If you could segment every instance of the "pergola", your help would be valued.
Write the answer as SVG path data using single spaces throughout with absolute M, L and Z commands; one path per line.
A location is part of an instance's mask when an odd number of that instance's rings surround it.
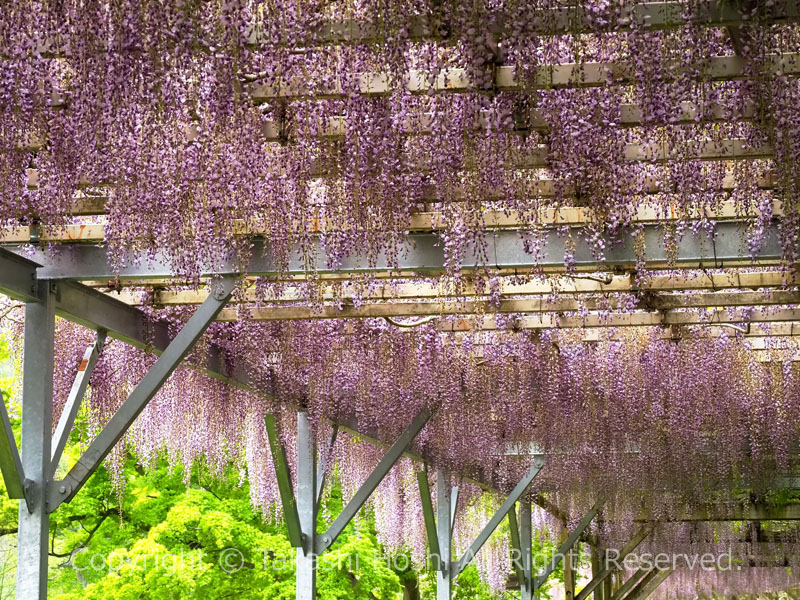
M 435 506 L 426 472 L 417 472 L 424 522 L 440 600 L 451 598 L 452 583 L 506 517 L 520 559 L 514 565 L 522 599 L 529 599 L 581 539 L 601 548 L 589 531 L 607 501 L 601 496 L 566 536 L 554 562 L 538 574 L 531 568 L 532 502 L 568 519 L 545 493 L 529 494 L 533 480 L 551 464 L 551 451 L 508 447 L 507 455 L 525 461 L 508 471 L 519 477 L 514 486 L 481 467 L 450 474 L 443 457 L 413 447 L 427 423 L 453 416 L 425 404 L 394 439 L 359 413 L 322 415 L 333 425 L 327 449 L 321 449 L 307 406 L 275 395 L 252 365 L 230 359 L 230 349 L 213 341 L 192 352 L 213 323 L 349 320 L 336 335 L 348 336 L 367 318 L 411 335 L 423 325 L 445 340 L 467 339 L 470 361 L 492 360 L 492 345 L 528 331 L 532 341 L 567 332 L 576 344 L 628 343 L 631 330 L 679 344 L 682 340 L 731 338 L 759 360 L 792 372 L 800 326 L 795 265 L 798 252 L 798 110 L 781 120 L 787 102 L 766 92 L 775 85 L 797 101 L 800 63 L 797 2 L 785 1 L 719 3 L 689 2 L 549 3 L 527 7 L 511 3 L 484 6 L 486 31 L 472 32 L 455 4 L 410 6 L 403 26 L 372 13 L 322 11 L 304 39 L 296 32 L 276 41 L 268 16 L 240 5 L 239 39 L 189 43 L 199 62 L 230 51 L 225 41 L 258 57 L 281 56 L 268 71 L 235 73 L 229 92 L 245 115 L 259 114 L 261 131 L 249 131 L 264 152 L 257 175 L 304 200 L 287 200 L 286 220 L 267 195 L 244 208 L 210 200 L 191 206 L 193 231 L 180 221 L 173 234 L 181 240 L 210 236 L 215 250 L 166 245 L 157 212 L 139 217 L 153 228 L 148 240 L 135 216 L 152 193 L 148 175 L 119 164 L 117 174 L 70 157 L 62 124 L 48 130 L 47 115 L 81 114 L 77 122 L 87 129 L 86 101 L 67 77 L 28 100 L 21 88 L 37 86 L 18 78 L 4 98 L 3 176 L 17 175 L 2 191 L 4 228 L 0 233 L 0 292 L 25 305 L 22 447 L 18 453 L 5 408 L 0 465 L 10 496 L 20 499 L 18 598 L 47 597 L 48 518 L 63 502 L 70 502 L 180 365 L 297 411 L 297 460 L 290 466 L 276 416 L 267 413 L 266 430 L 290 540 L 297 549 L 297 599 L 315 598 L 316 556 L 327 550 L 404 455 L 436 471 Z M 66 475 L 55 475 L 63 450 L 107 337 L 159 356 Z M 315 531 L 330 451 L 341 429 L 388 448 L 383 458 L 326 532 Z M 620 555 L 630 555 L 663 521 L 798 521 L 800 504 L 773 507 L 756 502 L 723 510 L 709 504 L 676 517 L 636 519 Z M 55 429 L 52 409 L 56 316 L 97 331 L 97 340 L 87 348 Z M 74 49 L 77 23 L 57 32 L 31 23 L 37 46 L 11 48 L 6 29 L 0 49 L 7 63 L 38 69 L 48 61 L 79 72 L 86 48 Z M 459 492 L 451 474 L 505 494 L 505 500 L 462 556 L 456 556 L 452 538 Z M 645 600 L 674 570 L 644 568 L 612 588 L 614 569 L 597 564 L 590 583 L 579 591 L 566 582 L 575 600 Z M 725 51 L 682 65 L 669 53 L 651 74 L 646 51 L 628 52 L 628 45 L 681 40 L 700 30 Z M 602 149 L 588 145 L 586 166 L 563 139 L 572 121 L 586 118 L 599 129 L 615 131 L 611 152 L 619 153 L 608 173 L 590 157 Z M 428 162 L 428 145 L 454 127 L 488 143 L 456 166 Z M 231 144 L 224 131 L 210 134 L 200 115 L 173 127 L 165 144 Z M 590 111 L 562 118 L 547 99 L 575 91 L 575 103 L 606 93 Z M 525 52 L 544 44 L 543 55 L 558 54 L 557 38 L 578 55 L 575 63 L 525 63 Z M 198 196 L 203 184 L 187 171 L 166 194 Z M 651 87 L 677 90 L 662 111 L 644 103 Z M 481 156 L 492 144 L 509 146 L 504 163 L 490 169 Z M 385 135 L 393 144 L 359 163 L 357 151 Z M 460 96 L 474 103 L 460 124 L 445 105 Z M 231 166 L 233 186 L 249 182 L 251 163 Z M 487 58 L 475 61 L 470 39 L 485 34 Z M 175 334 L 174 310 L 197 306 Z M 400 172 L 401 183 L 372 197 L 363 191 L 389 183 Z M 436 69 L 425 63 L 432 47 L 447 64 Z M 357 72 L 320 72 L 337 64 L 360 67 Z M 709 97 L 686 99 L 686 90 L 703 88 Z M 635 179 L 634 188 L 614 180 L 627 172 Z M 128 56 L 110 41 L 103 52 Z M 181 32 L 152 43 L 172 45 Z M 229 190 L 239 203 L 251 191 Z M 628 194 L 630 205 L 613 204 Z

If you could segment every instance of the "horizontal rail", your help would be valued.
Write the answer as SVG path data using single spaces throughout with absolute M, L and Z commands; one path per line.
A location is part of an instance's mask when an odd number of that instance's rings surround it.
M 576 87 L 594 87 L 631 84 L 635 81 L 635 67 L 631 64 L 623 62 L 583 63 L 540 65 L 532 77 L 524 81 L 518 80 L 513 66 L 501 66 L 496 68 L 493 80 L 494 89 L 500 91 L 518 91 L 526 89 L 546 89 Z M 298 78 L 273 85 L 258 83 L 248 84 L 247 89 L 251 97 L 258 102 L 281 98 L 345 98 L 351 91 L 368 96 L 386 96 L 396 91 L 389 73 L 374 72 L 348 75 L 346 81 L 356 80 L 354 88 L 344 85 L 342 78 L 332 77 L 333 83 L 321 89 L 313 90 L 306 79 Z M 433 92 L 462 93 L 475 90 L 465 68 L 449 68 L 438 74 L 433 81 L 427 71 L 409 70 L 402 85 L 407 93 L 424 94 Z M 737 80 L 747 77 L 748 60 L 739 56 L 712 56 L 704 60 L 702 65 L 687 65 L 676 63 L 666 69 L 666 73 L 701 72 L 704 78 L 713 81 Z M 769 72 L 777 76 L 800 76 L 800 54 L 788 53 L 769 57 L 764 61 Z
M 532 34 L 542 36 L 595 33 L 599 30 L 618 31 L 629 31 L 633 26 L 649 30 L 679 29 L 690 22 L 711 27 L 724 27 L 741 25 L 744 21 L 741 13 L 734 4 L 706 0 L 698 4 L 692 15 L 692 22 L 685 17 L 686 5 L 681 2 L 664 2 L 630 3 L 617 10 L 617 5 L 605 12 L 589 12 L 580 5 L 551 8 L 539 11 L 536 18 L 526 24 Z M 381 26 L 372 23 L 352 19 L 328 22 L 314 31 L 308 43 L 335 45 L 339 44 L 374 43 L 385 39 L 385 33 Z M 426 15 L 412 15 L 407 23 L 408 35 L 411 40 L 442 39 L 439 23 L 432 23 Z M 772 23 L 787 23 L 796 22 L 800 16 L 797 4 L 786 0 L 777 0 L 769 9 L 761 11 L 760 16 Z M 508 28 L 514 24 L 514 17 L 503 13 L 492 14 L 491 25 L 487 27 L 488 32 L 501 38 L 506 36 Z M 262 34 L 257 28 L 253 28 L 247 41 L 257 47 L 263 43 Z
M 638 206 L 629 223 L 651 223 L 700 220 L 738 220 L 758 217 L 762 213 L 757 208 L 745 211 L 731 201 L 726 201 L 714 208 L 685 206 L 675 203 L 665 204 L 649 203 Z M 489 229 L 511 229 L 527 227 L 534 223 L 543 226 L 583 225 L 600 221 L 592 209 L 580 207 L 539 208 L 536 215 L 526 218 L 517 211 L 484 210 L 481 215 L 485 227 Z M 105 227 L 100 224 L 75 224 L 45 227 L 13 226 L 0 229 L 0 243 L 59 242 L 105 242 Z M 407 231 L 432 231 L 448 229 L 449 221 L 446 215 L 440 212 L 424 212 L 411 215 Z M 238 235 L 264 235 L 268 233 L 265 229 L 250 225 L 242 219 L 234 222 L 234 233 Z M 321 217 L 317 219 L 314 229 L 318 232 L 343 230 L 344 226 L 337 219 Z M 784 213 L 781 202 L 776 200 L 772 203 L 771 217 L 781 217 Z
M 690 277 L 678 277 L 667 275 L 652 275 L 639 285 L 628 275 L 599 274 L 583 276 L 557 276 L 535 279 L 526 283 L 515 283 L 503 277 L 498 283 L 500 297 L 558 295 L 680 291 L 777 288 L 789 285 L 788 274 L 780 271 L 736 272 L 713 274 L 705 273 Z M 315 291 L 315 299 L 351 303 L 354 297 L 362 301 L 429 299 L 446 299 L 454 294 L 441 285 L 425 282 L 380 284 L 363 290 L 357 282 L 338 285 L 326 285 Z M 137 282 L 130 283 L 155 286 L 149 289 L 127 288 L 121 289 L 112 282 L 85 282 L 89 285 L 114 288 L 106 292 L 129 305 L 145 305 L 160 306 L 201 304 L 210 293 L 207 289 L 170 290 L 163 288 L 170 283 L 165 281 Z M 303 301 L 309 298 L 308 290 L 288 284 L 280 294 L 266 298 L 252 287 L 237 295 L 230 303 L 253 303 L 264 301 L 278 303 Z M 477 287 L 467 280 L 457 296 L 463 298 L 489 295 L 488 286 Z
M 516 318 L 510 326 L 499 327 L 493 315 L 482 316 L 482 324 L 467 318 L 440 323 L 440 330 L 457 332 L 461 331 L 501 329 L 586 329 L 593 328 L 658 327 L 666 328 L 672 326 L 701 325 L 715 326 L 724 325 L 742 325 L 746 323 L 770 324 L 795 322 L 800 321 L 800 309 L 792 308 L 781 308 L 762 313 L 757 311 L 745 319 L 736 312 L 726 309 L 718 309 L 702 311 L 691 310 L 683 311 L 649 312 L 593 312 L 583 315 L 564 315 L 550 314 L 524 315 Z
M 461 255 L 460 262 L 463 272 L 492 268 L 502 272 L 535 269 L 564 272 L 567 260 L 578 270 L 600 271 L 617 268 L 632 269 L 642 264 L 651 269 L 721 268 L 739 266 L 760 267 L 781 265 L 785 259 L 776 223 L 765 224 L 761 248 L 751 254 L 746 243 L 749 222 L 720 221 L 715 223 L 715 236 L 711 238 L 704 232 L 685 231 L 675 242 L 665 246 L 663 227 L 647 224 L 639 226 L 640 231 L 622 231 L 616 239 L 607 238 L 604 258 L 599 260 L 593 247 L 576 231 L 560 232 L 554 229 L 545 229 L 528 239 L 515 230 L 489 230 Z M 303 246 L 295 245 L 289 252 L 288 265 L 278 265 L 268 243 L 255 237 L 252 242 L 252 258 L 245 266 L 233 258 L 228 264 L 198 265 L 198 275 L 241 273 L 243 269 L 247 275 L 307 276 L 311 272 L 316 274 L 393 273 L 398 277 L 403 273 L 429 274 L 442 273 L 447 262 L 446 250 L 437 234 L 411 232 L 399 244 L 399 253 L 395 256 L 381 251 L 374 257 L 360 253 L 332 260 L 323 238 L 313 239 Z M 37 274 L 41 278 L 87 280 L 120 280 L 180 277 L 174 270 L 169 256 L 159 252 L 145 257 L 133 250 L 120 257 L 122 266 L 117 269 L 111 266 L 105 245 L 71 244 L 56 253 L 37 248 L 8 245 L 9 250 L 31 253 L 31 259 L 43 265 Z M 538 239 L 538 253 L 532 256 L 528 243 Z
M 217 318 L 222 321 L 234 321 L 241 319 L 261 321 L 288 320 L 304 320 L 348 318 L 401 317 L 439 315 L 556 313 L 575 312 L 586 310 L 619 310 L 625 308 L 626 300 L 619 298 L 572 298 L 553 299 L 539 298 L 501 300 L 497 305 L 490 300 L 463 301 L 459 299 L 447 301 L 362 303 L 357 306 L 350 305 L 300 306 L 283 306 L 260 308 L 246 306 L 235 309 L 224 309 Z M 800 303 L 800 291 L 780 291 L 765 294 L 760 292 L 730 292 L 660 295 L 641 299 L 641 308 L 659 311 L 674 310 L 684 308 L 785 305 Z

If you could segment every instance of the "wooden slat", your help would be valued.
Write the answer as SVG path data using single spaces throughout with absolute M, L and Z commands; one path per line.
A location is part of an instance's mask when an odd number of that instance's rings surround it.
M 686 5 L 681 2 L 658 2 L 636 3 L 632 2 L 620 8 L 614 3 L 606 14 L 587 13 L 581 5 L 557 7 L 539 11 L 538 18 L 526 24 L 532 34 L 543 36 L 570 34 L 591 34 L 598 30 L 599 18 L 604 24 L 604 29 L 611 31 L 628 31 L 635 25 L 646 30 L 659 30 L 680 28 L 686 25 Z M 374 24 L 351 19 L 326 23 L 315 31 L 309 43 L 334 45 L 378 42 L 385 38 L 382 29 Z M 696 23 L 710 27 L 736 26 L 743 22 L 741 13 L 734 4 L 706 0 L 698 3 L 693 15 Z M 798 6 L 794 1 L 776 0 L 767 11 L 762 9 L 761 16 L 773 23 L 789 23 L 798 21 Z M 408 35 L 411 40 L 442 39 L 438 24 L 431 24 L 426 15 L 414 15 L 408 21 Z M 513 24 L 513 18 L 501 13 L 492 15 L 489 32 L 500 38 L 506 37 L 508 28 Z M 259 29 L 252 28 L 248 40 L 254 47 L 263 43 Z
M 766 272 L 738 272 L 730 274 L 704 274 L 690 278 L 679 278 L 672 276 L 653 276 L 645 283 L 638 287 L 628 275 L 608 276 L 606 280 L 601 274 L 594 279 L 556 277 L 517 284 L 501 279 L 499 289 L 500 297 L 613 293 L 641 291 L 660 292 L 699 290 L 760 289 L 786 286 L 785 274 L 778 271 Z M 348 303 L 356 294 L 360 301 L 424 299 L 448 298 L 452 296 L 439 286 L 429 283 L 422 282 L 372 286 L 365 291 L 358 290 L 357 286 L 335 287 L 326 284 L 317 293 L 317 297 L 324 301 L 336 300 Z M 205 289 L 175 291 L 160 289 L 141 291 L 139 287 L 107 292 L 115 298 L 132 305 L 146 304 L 160 306 L 201 304 L 207 297 L 209 292 Z M 308 300 L 308 290 L 290 286 L 275 298 L 270 297 L 269 302 L 295 302 Z M 253 303 L 259 301 L 256 289 L 248 288 L 243 294 L 232 299 L 232 303 L 242 302 Z M 466 298 L 488 294 L 485 286 L 478 292 L 472 283 L 466 283 L 460 293 L 460 297 Z M 98 286 L 108 287 L 115 282 L 91 282 Z M 163 286 L 169 282 L 155 281 L 147 285 Z
M 578 207 L 540 208 L 535 219 L 524 219 L 517 210 L 511 212 L 488 210 L 482 213 L 483 225 L 489 229 L 507 229 L 524 228 L 534 224 L 543 226 L 580 225 L 603 221 L 595 219 L 592 209 Z M 714 210 L 703 210 L 688 208 L 673 203 L 668 205 L 648 204 L 639 205 L 631 219 L 631 223 L 652 223 L 706 219 L 719 221 L 759 217 L 759 210 L 740 211 L 734 202 L 726 201 Z M 102 224 L 72 225 L 38 228 L 32 230 L 39 242 L 100 242 L 105 240 L 105 229 Z M 406 231 L 434 231 L 448 229 L 450 218 L 441 213 L 418 213 L 412 215 Z M 32 229 L 26 226 L 0 228 L 0 243 L 28 243 L 31 239 Z M 313 231 L 317 232 L 342 230 L 344 228 L 336 218 L 317 218 L 311 222 Z M 242 219 L 234 222 L 234 234 L 239 235 L 266 235 L 268 230 L 247 225 Z M 783 215 L 783 209 L 777 200 L 772 206 L 772 216 L 779 217 Z
M 276 306 L 264 308 L 243 307 L 238 309 L 224 309 L 219 318 L 226 321 L 236 320 L 238 315 L 245 315 L 246 319 L 267 321 L 280 320 L 305 320 L 339 318 L 405 317 L 436 315 L 500 314 L 555 313 L 625 309 L 625 300 L 616 297 L 560 298 L 555 300 L 539 297 L 523 299 L 506 299 L 493 306 L 490 300 L 403 302 L 360 303 L 357 307 L 353 305 L 295 306 Z M 768 295 L 758 292 L 727 292 L 661 295 L 650 298 L 639 308 L 664 311 L 686 308 L 783 305 L 800 303 L 800 291 L 774 291 Z
M 515 67 L 502 65 L 495 70 L 494 89 L 501 91 L 517 91 L 525 89 L 545 89 L 575 87 L 597 87 L 612 84 L 631 84 L 635 78 L 635 68 L 629 63 L 604 62 L 600 63 L 558 64 L 540 66 L 530 81 L 519 81 L 515 76 Z M 306 79 L 296 78 L 273 86 L 259 83 L 249 84 L 247 88 L 254 101 L 266 101 L 277 98 L 307 97 L 324 98 L 335 98 L 344 97 L 351 91 L 338 79 L 328 86 L 313 88 Z M 414 94 L 437 92 L 462 93 L 474 90 L 465 69 L 451 68 L 442 72 L 432 82 L 427 72 L 411 70 L 405 78 L 404 86 L 407 92 Z M 715 81 L 736 80 L 746 77 L 748 63 L 744 58 L 737 56 L 715 56 L 706 59 L 700 70 L 707 79 Z M 393 92 L 390 75 L 386 73 L 362 73 L 357 76 L 355 92 L 369 96 L 388 95 Z M 800 54 L 788 53 L 767 58 L 767 69 L 779 76 L 800 76 Z M 685 71 L 684 65 L 675 64 L 674 72 Z M 690 65 L 691 71 L 695 71 L 695 65 Z M 667 68 L 668 73 L 674 69 Z
M 703 311 L 702 317 L 696 310 L 682 312 L 676 311 L 667 312 L 597 313 L 590 313 L 584 316 L 576 315 L 567 315 L 563 316 L 548 314 L 521 316 L 515 323 L 515 329 L 573 329 L 619 327 L 668 327 L 672 325 L 701 325 L 742 324 L 742 318 L 726 309 Z M 750 316 L 749 323 L 783 323 L 800 321 L 800 309 L 776 309 L 763 314 L 757 311 Z M 441 331 L 469 331 L 476 327 L 474 317 L 443 322 L 440 326 Z M 499 329 L 493 315 L 486 315 L 477 327 L 482 330 Z

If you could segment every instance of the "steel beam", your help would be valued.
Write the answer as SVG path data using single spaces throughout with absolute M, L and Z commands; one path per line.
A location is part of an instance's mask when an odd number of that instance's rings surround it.
M 299 521 L 302 532 L 302 546 L 296 550 L 296 600 L 316 600 L 316 579 L 317 557 L 315 546 L 318 538 L 316 532 L 317 509 L 316 462 L 316 448 L 315 437 L 309 421 L 307 412 L 298 412 L 297 429 L 297 488 Z
M 36 279 L 36 272 L 38 264 L 0 247 L 0 293 L 22 302 L 38 302 Z
M 576 595 L 575 600 L 584 600 L 614 571 L 614 567 L 606 567 L 600 570 L 598 574 L 593 574 L 593 579 Z M 623 547 L 618 556 L 619 560 L 624 560 L 652 531 L 654 526 L 650 524 L 643 525 L 630 541 Z
M 569 551 L 564 562 L 564 600 L 573 600 L 575 595 L 575 572 L 573 568 L 574 556 L 573 551 Z
M 520 539 L 520 531 L 516 513 L 516 507 L 512 507 L 507 516 L 509 528 L 512 559 L 512 563 L 522 590 L 525 586 L 525 576 L 523 568 L 522 555 L 522 545 Z
M 635 596 L 631 596 L 629 600 L 647 600 L 655 591 L 675 570 L 668 568 L 663 570 L 662 570 L 654 577 L 652 581 L 645 586 L 644 589 Z
M 55 284 L 45 281 L 38 281 L 38 302 L 26 303 L 24 333 L 21 460 L 26 478 L 26 490 L 27 504 L 20 501 L 19 514 L 17 580 L 17 598 L 28 600 L 45 600 L 47 595 L 49 513 L 46 501 L 51 477 L 50 472 L 54 354 L 55 316 Z
M 25 499 L 25 476 L 14 434 L 6 409 L 4 396 L 0 390 L 0 417 L 3 429 L 0 433 L 0 470 L 9 498 L 14 499 Z
M 605 503 L 605 499 L 601 499 L 586 513 L 574 531 L 569 535 L 567 539 L 559 548 L 551 561 L 537 577 L 533 585 L 534 590 L 539 589 L 554 570 L 555 570 L 562 559 L 571 550 Z
M 626 596 L 640 581 L 644 577 L 650 572 L 646 569 L 640 568 L 629 577 L 612 596 L 610 600 L 623 600 Z
M 431 560 L 433 569 L 439 572 L 443 567 L 444 563 L 440 560 L 441 556 L 436 520 L 426 471 L 418 471 L 416 475 L 421 498 L 422 509 L 424 522 Z
M 532 579 L 532 523 L 531 502 L 528 497 L 523 496 L 520 500 L 520 512 L 519 516 L 520 526 L 520 540 L 523 577 L 521 581 L 521 600 L 533 600 L 535 590 Z
M 512 491 L 481 532 L 470 547 L 453 567 L 453 577 L 457 577 L 469 563 L 473 560 L 477 553 L 485 543 L 499 524 L 506 516 L 528 487 L 541 470 L 544 464 L 544 457 L 535 457 L 534 463 L 525 476 Z
M 542 232 L 541 253 L 535 256 L 526 251 L 526 240 L 519 232 L 509 230 L 489 231 L 484 234 L 482 243 L 487 249 L 488 260 L 473 248 L 466 251 L 461 259 L 462 270 L 480 269 L 486 266 L 501 269 L 527 269 L 535 267 L 563 272 L 566 258 L 574 259 L 575 269 L 596 271 L 608 267 L 635 267 L 637 263 L 636 247 L 644 248 L 644 262 L 648 268 L 693 267 L 719 268 L 736 264 L 751 265 L 751 257 L 743 242 L 749 223 L 737 221 L 716 222 L 716 234 L 712 240 L 703 232 L 686 231 L 673 248 L 665 248 L 662 228 L 656 224 L 643 225 L 641 238 L 625 231 L 617 243 L 608 239 L 604 262 L 597 260 L 590 246 L 575 227 L 569 236 L 552 229 Z M 445 249 L 439 235 L 431 233 L 410 233 L 403 251 L 395 258 L 382 251 L 372 260 L 364 253 L 334 261 L 321 241 L 316 238 L 304 254 L 299 246 L 289 253 L 290 259 L 286 271 L 280 271 L 268 243 L 256 239 L 253 243 L 252 258 L 244 271 L 251 276 L 307 275 L 309 259 L 318 267 L 318 273 L 350 273 L 399 271 L 431 274 L 442 272 L 445 264 Z M 152 259 L 144 260 L 136 253 L 129 253 L 119 271 L 110 266 L 106 247 L 76 244 L 62 248 L 57 255 L 40 249 L 34 251 L 34 260 L 44 266 L 38 271 L 40 277 L 80 280 L 127 280 L 176 277 L 167 255 L 157 253 Z M 765 240 L 761 250 L 753 257 L 757 265 L 779 265 L 783 256 L 776 223 L 765 227 Z M 204 275 L 237 273 L 241 269 L 234 259 L 219 269 L 206 268 Z M 8 246 L 21 252 L 21 247 Z M 574 241 L 574 252 L 569 248 Z
M 283 510 L 284 518 L 287 528 L 288 536 L 291 546 L 297 548 L 303 548 L 303 537 L 295 498 L 284 448 L 279 435 L 275 418 L 273 414 L 266 414 L 265 422 L 269 445 Z
M 640 579 L 630 591 L 626 597 L 626 600 L 632 600 L 642 592 L 647 585 L 658 575 L 659 571 L 656 567 L 649 570 L 644 571 Z
M 122 437 L 139 414 L 189 352 L 226 303 L 233 291 L 236 279 L 231 275 L 220 280 L 215 293 L 203 303 L 170 343 L 156 362 L 97 436 L 63 480 L 54 485 L 49 496 L 51 511 L 63 502 L 71 500 L 114 446 Z M 48 439 L 48 457 L 50 456 Z
M 51 476 L 55 476 L 56 471 L 70 434 L 97 361 L 105 343 L 106 335 L 105 330 L 98 330 L 96 341 L 89 346 L 85 352 L 57 425 L 56 430 L 53 436 L 51 464 Z
M 431 411 L 427 408 L 423 408 L 414 418 L 411 423 L 387 452 L 363 484 L 323 535 L 317 540 L 315 548 L 317 555 L 321 553 L 332 545 L 347 525 L 361 508 L 389 471 L 396 463 L 416 436 L 422 429 L 431 417 Z
M 326 474 L 330 466 L 330 462 L 332 457 L 336 440 L 338 436 L 339 425 L 333 422 L 331 433 L 328 442 L 325 456 L 320 458 L 317 470 L 316 491 L 317 510 L 319 510 L 325 483 Z
M 451 600 L 453 581 L 457 575 L 452 560 L 452 524 L 451 520 L 453 512 L 451 500 L 452 496 L 452 489 L 450 485 L 450 474 L 440 469 L 437 473 L 437 532 L 439 551 L 438 561 L 440 566 L 436 574 L 436 600 Z

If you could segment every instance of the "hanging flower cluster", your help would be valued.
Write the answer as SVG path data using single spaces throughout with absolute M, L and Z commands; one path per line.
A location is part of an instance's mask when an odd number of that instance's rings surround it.
M 106 462 L 120 481 L 123 452 L 133 450 L 145 467 L 161 456 L 188 468 L 200 461 L 216 473 L 232 467 L 249 480 L 253 505 L 270 518 L 279 516 L 279 497 L 266 439 L 264 414 L 277 414 L 291 466 L 295 464 L 295 410 L 307 409 L 316 429 L 321 456 L 341 483 L 345 498 L 352 495 L 384 453 L 382 448 L 342 432 L 329 456 L 330 422 L 347 424 L 390 443 L 424 406 L 435 413 L 411 449 L 434 466 L 450 471 L 462 490 L 455 544 L 462 553 L 496 507 L 475 482 L 507 493 L 530 467 L 532 455 L 545 454 L 547 465 L 531 486 L 534 502 L 542 494 L 563 512 L 564 522 L 551 518 L 540 523 L 556 541 L 564 525 L 571 528 L 600 496 L 608 498 L 596 533 L 606 548 L 622 547 L 639 520 L 662 522 L 647 547 L 655 551 L 713 551 L 734 543 L 740 556 L 762 559 L 779 551 L 791 557 L 798 539 L 796 530 L 750 534 L 728 528 L 708 531 L 703 524 L 675 527 L 670 520 L 695 511 L 730 511 L 752 496 L 767 504 L 781 500 L 771 494 L 792 471 L 800 434 L 795 416 L 800 409 L 797 368 L 791 360 L 797 348 L 775 344 L 771 362 L 759 362 L 746 339 L 731 331 L 731 336 L 664 339 L 658 330 L 609 330 L 602 340 L 590 344 L 569 332 L 512 330 L 446 335 L 433 323 L 405 331 L 380 320 L 215 323 L 190 360 L 197 360 L 211 341 L 225 349 L 229 364 L 249 371 L 257 388 L 249 393 L 187 367 L 178 368 Z M 382 484 L 372 503 L 382 543 L 391 549 L 407 548 L 420 565 L 425 560 L 425 539 L 415 474 L 420 466 L 405 458 Z M 87 443 L 112 415 L 154 361 L 153 356 L 120 342 L 108 343 L 92 376 Z M 57 418 L 90 335 L 79 326 L 58 320 L 54 404 Z M 479 568 L 493 585 L 501 588 L 512 568 L 502 535 L 479 557 Z M 21 321 L 6 321 L 13 339 L 21 340 Z M 173 313 L 175 328 L 189 311 L 182 309 Z
M 357 254 L 367 263 L 383 253 L 396 265 L 414 212 L 427 207 L 436 209 L 448 274 L 458 280 L 461 258 L 468 249 L 487 263 L 484 210 L 491 208 L 519 216 L 521 230 L 536 233 L 542 226 L 541 208 L 571 205 L 589 208 L 589 223 L 574 233 L 589 242 L 599 260 L 642 205 L 655 205 L 684 217 L 673 237 L 691 220 L 713 229 L 706 216 L 725 198 L 755 227 L 750 251 L 757 251 L 759 222 L 780 215 L 786 261 L 796 255 L 800 105 L 795 60 L 800 37 L 795 26 L 771 21 L 772 3 L 755 3 L 733 42 L 721 27 L 708 26 L 708 2 L 686 0 L 673 28 L 651 27 L 635 14 L 647 5 L 627 2 L 585 1 L 570 9 L 552 0 L 491 2 L 323 2 L 308 0 L 161 3 L 137 0 L 119 3 L 19 2 L 3 11 L 0 24 L 0 223 L 49 227 L 91 221 L 102 223 L 114 265 L 130 259 L 130 251 L 165 254 L 178 272 L 193 276 L 235 256 L 247 257 L 252 236 L 265 236 L 279 272 L 296 253 L 305 253 L 309 271 Z M 325 264 L 316 264 L 313 251 L 319 241 L 326 250 Z M 741 68 L 742 81 L 723 74 Z M 771 212 L 773 196 L 779 198 L 779 214 Z
M 573 206 L 585 209 L 586 224 L 559 230 L 567 238 L 566 270 L 575 266 L 569 250 L 586 241 L 600 263 L 626 232 L 638 232 L 637 214 L 652 209 L 665 218 L 664 244 L 669 251 L 687 230 L 714 233 L 714 214 L 728 202 L 747 227 L 742 244 L 754 257 L 777 221 L 785 267 L 797 261 L 800 190 L 800 28 L 772 18 L 776 2 L 754 2 L 734 34 L 708 23 L 708 1 L 682 0 L 672 22 L 654 28 L 635 16 L 647 3 L 589 0 L 568 6 L 557 0 L 472 2 L 415 0 L 411 2 L 290 0 L 63 2 L 25 0 L 5 6 L 0 16 L 0 225 L 56 231 L 65 224 L 102 224 L 112 266 L 161 253 L 194 289 L 202 275 L 232 261 L 242 266 L 262 238 L 276 277 L 256 281 L 257 305 L 270 307 L 285 289 L 289 261 L 303 260 L 308 282 L 294 288 L 298 305 L 344 304 L 342 285 L 326 298 L 316 273 L 355 258 L 365 267 L 385 257 L 392 269 L 400 264 L 416 214 L 428 210 L 445 258 L 443 277 L 428 281 L 449 298 L 462 298 L 468 285 L 499 307 L 501 280 L 492 263 L 487 212 L 515 217 L 528 254 L 541 256 L 548 209 Z M 382 440 L 393 440 L 424 406 L 435 414 L 414 445 L 414 452 L 463 480 L 465 514 L 456 531 L 457 546 L 475 534 L 490 505 L 470 480 L 507 492 L 523 476 L 533 454 L 546 454 L 548 465 L 532 486 L 564 509 L 571 524 L 602 495 L 609 499 L 597 535 L 610 546 L 640 518 L 664 520 L 711 501 L 724 509 L 746 492 L 764 500 L 791 468 L 800 436 L 796 418 L 800 401 L 794 343 L 771 343 L 771 363 L 761 363 L 741 335 L 666 340 L 660 331 L 609 331 L 590 345 L 567 331 L 524 331 L 515 315 L 494 315 L 497 331 L 442 333 L 441 321 L 405 331 L 376 319 L 213 324 L 193 358 L 213 343 L 224 350 L 227 362 L 250 373 L 256 389 L 246 393 L 185 367 L 177 370 L 124 439 L 146 465 L 160 455 L 187 466 L 201 460 L 217 471 L 233 466 L 250 482 L 253 506 L 277 516 L 278 497 L 264 430 L 264 414 L 278 413 L 290 462 L 294 463 L 294 410 L 308 410 L 323 448 L 329 421 L 352 424 Z M 407 460 L 383 484 L 373 507 L 383 543 L 424 559 L 420 505 L 413 491 L 415 464 Z M 101 428 L 155 359 L 142 351 L 111 341 L 92 377 L 89 436 Z M 54 408 L 59 414 L 89 336 L 84 330 L 59 320 Z M 381 452 L 344 434 L 332 456 L 346 496 L 354 492 Z M 655 537 L 652 548 L 757 542 L 676 527 Z M 578 313 L 639 310 L 642 298 L 637 293 L 584 297 Z M 480 557 L 480 572 L 499 589 L 512 570 L 500 543 Z M 671 595 L 709 589 L 748 590 L 734 575 L 721 581 L 677 575 Z M 365 275 L 349 285 L 355 305 L 379 285 Z M 147 309 L 178 328 L 190 311 Z M 785 585 L 778 573 L 759 570 L 762 587 Z M 119 480 L 124 444 L 107 461 Z M 461 267 L 466 256 L 476 257 L 478 268 L 469 280 Z M 514 275 L 515 283 L 533 280 L 536 270 Z M 555 539 L 562 524 L 544 520 Z M 648 278 L 641 264 L 635 281 Z

